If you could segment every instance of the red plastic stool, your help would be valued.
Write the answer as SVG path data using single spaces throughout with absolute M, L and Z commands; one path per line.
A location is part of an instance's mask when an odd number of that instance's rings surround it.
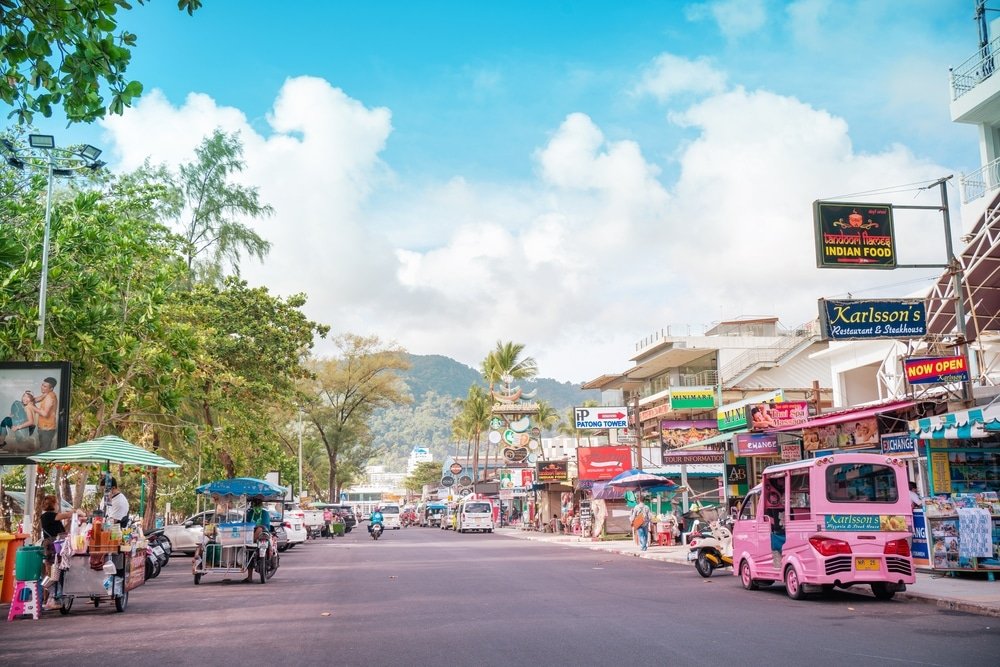
M 674 543 L 670 534 L 666 532 L 661 532 L 657 534 L 657 542 L 658 546 L 670 546 Z
M 38 579 L 33 581 L 16 581 L 7 621 L 9 622 L 22 615 L 30 614 L 33 620 L 39 620 L 42 597 L 41 583 Z

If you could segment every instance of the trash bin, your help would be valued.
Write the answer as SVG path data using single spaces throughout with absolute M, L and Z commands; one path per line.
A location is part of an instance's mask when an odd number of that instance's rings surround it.
M 7 603 L 11 602 L 15 585 L 14 573 L 15 565 L 15 554 L 24 543 L 29 535 L 20 533 L 16 534 L 0 533 L 0 550 L 4 555 L 0 557 L 0 603 Z
M 31 545 L 29 546 L 23 546 L 17 550 L 15 558 L 15 579 L 18 581 L 34 581 L 42 578 L 44 555 L 44 549 L 40 546 Z

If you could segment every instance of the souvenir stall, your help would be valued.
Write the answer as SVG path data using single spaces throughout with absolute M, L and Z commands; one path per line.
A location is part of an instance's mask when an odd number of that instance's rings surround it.
M 116 522 L 107 521 L 101 510 L 95 510 L 85 521 L 78 521 L 74 515 L 68 538 L 56 542 L 56 569 L 60 574 L 55 594 L 61 605 L 60 612 L 67 615 L 77 597 L 87 598 L 96 608 L 103 602 L 113 602 L 116 611 L 125 612 L 130 592 L 145 582 L 145 566 L 147 544 L 139 526 L 122 526 Z M 115 436 L 103 437 L 29 457 L 38 464 L 88 465 L 103 464 L 102 483 L 106 506 L 110 504 L 111 475 L 108 471 L 112 463 L 143 467 L 160 467 L 175 468 L 179 465 Z
M 995 402 L 989 405 L 910 421 L 910 434 L 926 446 L 929 494 L 923 500 L 930 565 L 934 570 L 955 571 L 987 571 L 993 581 L 993 573 L 1000 570 L 1000 419 L 1000 405 Z

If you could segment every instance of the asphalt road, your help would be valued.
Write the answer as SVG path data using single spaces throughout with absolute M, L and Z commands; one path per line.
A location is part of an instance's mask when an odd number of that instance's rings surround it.
M 68 617 L 48 611 L 40 621 L 0 622 L 0 664 L 119 665 L 395 665 L 457 667 L 467 665 L 734 665 L 997 665 L 1000 652 L 1000 619 L 946 611 L 911 601 L 879 602 L 870 597 L 843 592 L 799 602 L 788 599 L 781 587 L 748 593 L 726 572 L 704 581 L 691 567 L 502 537 L 418 528 L 389 531 L 376 544 L 361 527 L 347 537 L 306 543 L 282 555 L 280 570 L 268 584 L 227 583 L 207 576 L 196 588 L 186 559 L 174 559 L 160 577 L 133 591 L 125 614 L 103 605 L 95 609 L 79 599 Z

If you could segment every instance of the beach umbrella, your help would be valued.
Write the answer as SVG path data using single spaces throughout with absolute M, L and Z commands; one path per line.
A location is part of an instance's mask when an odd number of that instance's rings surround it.
M 115 463 L 151 467 L 178 468 L 180 465 L 116 436 L 110 435 L 41 453 L 27 458 L 38 463 L 60 463 L 71 464 L 104 463 L 108 464 Z
M 209 495 L 228 496 L 261 496 L 269 498 L 282 498 L 286 495 L 287 489 L 264 480 L 253 478 L 233 478 L 214 481 L 200 486 L 195 489 L 196 493 Z
M 660 487 L 664 490 L 670 490 L 676 487 L 675 483 L 665 477 L 646 472 L 638 469 L 632 469 L 622 473 L 611 479 L 608 483 L 609 486 L 621 488 L 639 489 L 648 491 Z

